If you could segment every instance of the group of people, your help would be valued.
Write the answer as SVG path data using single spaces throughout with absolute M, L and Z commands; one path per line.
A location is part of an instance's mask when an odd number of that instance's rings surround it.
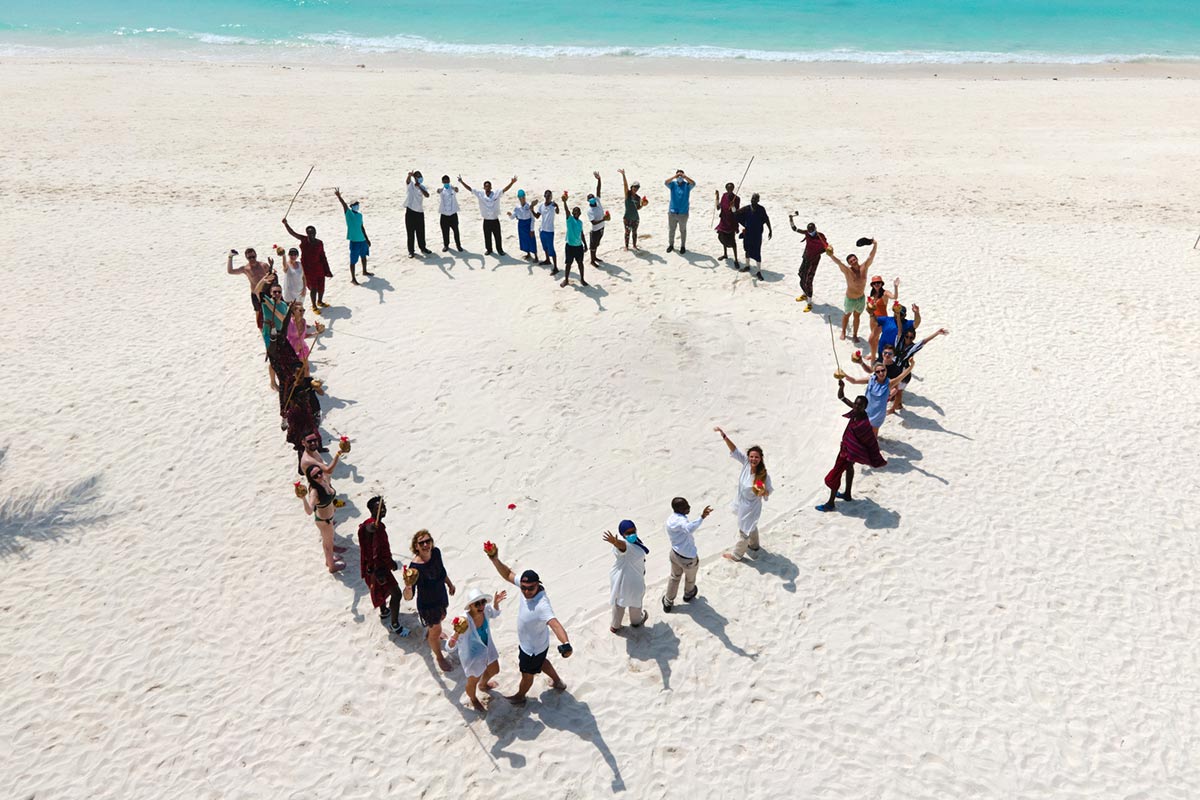
M 283 272 L 276 271 L 274 257 L 260 262 L 254 249 L 244 250 L 245 263 L 234 268 L 235 249 L 227 258 L 227 272 L 248 277 L 256 325 L 264 344 L 272 389 L 278 393 L 281 425 L 288 443 L 297 451 L 296 495 L 318 530 L 327 571 L 345 571 L 344 548 L 335 538 L 336 512 L 342 506 L 331 477 L 351 446 L 344 436 L 331 459 L 320 429 L 322 382 L 311 377 L 309 340 L 324 331 L 320 323 L 309 327 L 304 316 L 306 299 L 316 315 L 324 308 L 325 279 L 332 276 L 324 246 L 311 224 L 299 235 L 284 217 L 282 223 L 299 247 L 275 249 Z M 872 247 L 862 263 L 854 253 L 841 260 L 813 222 L 798 230 L 790 213 L 790 227 L 806 239 L 798 274 L 807 310 L 811 310 L 814 278 L 821 258 L 828 255 L 846 279 L 840 338 L 860 342 L 860 315 L 869 314 L 869 350 L 851 356 L 867 375 L 860 378 L 837 372 L 838 398 L 850 408 L 836 461 L 824 480 L 830 496 L 817 510 L 834 511 L 837 500 L 851 501 L 855 464 L 884 467 L 877 434 L 887 415 L 901 410 L 916 354 L 946 329 L 919 340 L 920 310 L 914 303 L 912 321 L 899 301 L 899 278 L 887 290 L 882 276 L 868 277 L 879 243 L 864 237 L 856 245 Z M 493 623 L 508 595 L 470 587 L 448 633 L 442 629 L 457 590 L 429 529 L 416 530 L 409 543 L 410 557 L 395 558 L 386 527 L 387 504 L 381 495 L 366 501 L 370 517 L 357 526 L 361 576 L 383 623 L 396 635 L 409 635 L 399 616 L 402 602 L 414 603 L 433 659 L 443 671 L 455 669 L 447 655 L 456 654 L 466 677 L 466 697 L 472 707 L 484 711 L 500 667 Z M 548 189 L 540 202 L 519 189 L 509 218 L 516 220 L 519 247 L 525 258 L 558 268 L 553 220 L 562 212 L 567 226 L 563 286 L 568 285 L 573 264 L 584 286 L 584 253 L 595 267 L 609 214 L 601 203 L 602 179 L 597 171 L 595 191 L 586 196 L 587 214 L 563 192 L 560 206 Z M 504 582 L 516 585 L 519 684 L 508 700 L 523 704 L 537 674 L 546 674 L 555 690 L 566 688 L 549 657 L 552 633 L 564 659 L 574 652 L 566 631 L 555 615 L 539 575 L 532 569 L 517 571 L 499 559 L 499 547 L 487 541 L 484 554 Z M 651 550 L 632 520 L 621 520 L 617 533 L 603 532 L 615 560 L 610 572 L 610 632 L 619 635 L 627 619 L 634 629 L 646 624 L 646 560 Z M 731 509 L 737 521 L 737 536 L 723 557 L 736 562 L 761 549 L 758 522 L 774 487 L 760 446 L 739 449 L 721 427 L 714 428 L 739 468 Z M 761 275 L 763 233 L 772 238 L 770 218 L 756 193 L 744 208 L 732 182 L 715 195 L 716 230 L 726 258 L 732 248 L 735 268 Z M 673 611 L 682 581 L 684 604 L 697 598 L 699 558 L 696 533 L 713 508 L 706 505 L 694 519 L 687 498 L 674 497 L 666 522 L 669 576 L 660 603 L 665 614 Z M 690 194 L 696 182 L 681 169 L 664 182 L 669 194 L 667 252 L 686 253 Z M 501 199 L 518 181 L 515 176 L 499 191 L 487 180 L 476 190 L 459 177 L 456 182 L 478 200 L 487 254 L 505 255 L 499 219 Z M 410 257 L 427 254 L 423 204 L 431 195 L 419 170 L 407 174 L 405 226 Z M 352 282 L 357 283 L 357 266 L 367 278 L 370 244 L 359 201 L 348 202 L 334 189 L 345 216 Z M 453 244 L 461 252 L 458 188 L 443 174 L 438 196 L 444 252 Z M 625 247 L 637 248 L 640 212 L 649 202 L 622 171 Z M 845 394 L 845 383 L 865 385 L 867 393 L 850 401 Z M 747 264 L 740 264 L 738 238 Z

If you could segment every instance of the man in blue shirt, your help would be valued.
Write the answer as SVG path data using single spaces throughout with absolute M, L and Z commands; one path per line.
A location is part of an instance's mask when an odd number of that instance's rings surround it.
M 664 182 L 670 193 L 670 198 L 668 216 L 668 253 L 674 251 L 675 234 L 677 226 L 680 233 L 680 254 L 686 253 L 686 229 L 689 210 L 689 198 L 692 188 L 696 185 L 695 181 L 686 175 L 683 170 L 679 168 L 673 176 Z

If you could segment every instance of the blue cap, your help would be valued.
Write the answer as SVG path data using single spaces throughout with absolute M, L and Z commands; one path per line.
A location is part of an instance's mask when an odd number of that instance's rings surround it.
M 517 195 L 520 199 L 526 196 L 525 190 L 522 189 L 518 190 Z
M 636 532 L 636 525 L 630 520 L 622 520 L 619 524 L 619 532 L 621 535 L 625 535 L 630 532 Z

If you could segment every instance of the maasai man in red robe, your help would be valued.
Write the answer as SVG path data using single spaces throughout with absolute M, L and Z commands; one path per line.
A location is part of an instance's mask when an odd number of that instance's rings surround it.
M 310 291 L 313 312 L 320 314 L 320 308 L 329 306 L 323 300 L 326 277 L 332 277 L 322 240 L 316 238 L 316 228 L 310 225 L 305 228 L 307 234 L 303 236 L 295 232 L 284 217 L 283 222 L 289 234 L 300 241 L 301 262 L 306 284 Z
M 373 516 L 361 524 L 358 529 L 361 564 L 361 576 L 369 588 L 373 605 L 379 609 L 381 620 L 387 619 L 390 612 L 390 630 L 403 636 L 407 633 L 399 622 L 399 611 L 402 594 L 393 572 L 400 567 L 392 556 L 386 528 L 382 520 L 386 513 L 386 504 L 381 496 L 374 496 L 366 503 Z
M 834 466 L 825 478 L 825 484 L 831 490 L 827 503 L 816 506 L 816 510 L 824 512 L 835 510 L 835 499 L 853 500 L 851 493 L 855 462 L 878 468 L 887 464 L 880 451 L 877 438 L 866 412 L 867 400 L 865 396 L 859 396 L 852 402 L 846 399 L 844 392 L 844 381 L 839 380 L 838 398 L 852 410 L 844 415 L 849 421 L 844 431 L 838 456 Z M 843 473 L 845 474 L 845 493 L 838 492 Z

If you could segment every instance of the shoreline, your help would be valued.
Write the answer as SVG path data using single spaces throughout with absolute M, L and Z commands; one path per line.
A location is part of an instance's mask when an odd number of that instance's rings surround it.
M 331 72 L 363 70 L 376 73 L 402 69 L 444 70 L 458 73 L 483 72 L 525 75 L 546 74 L 548 65 L 553 63 L 553 73 L 566 75 L 720 77 L 779 77 L 828 80 L 945 79 L 975 81 L 1076 80 L 1200 80 L 1200 60 L 1161 60 L 1091 63 L 935 63 L 931 62 L 878 64 L 849 61 L 800 62 L 621 56 L 512 57 L 432 54 L 426 53 L 346 54 L 342 60 L 241 60 L 211 59 L 184 55 L 145 57 L 65 53 L 60 56 L 41 54 L 0 56 L 0 64 L 46 65 L 203 67 L 208 68 L 260 68 Z

